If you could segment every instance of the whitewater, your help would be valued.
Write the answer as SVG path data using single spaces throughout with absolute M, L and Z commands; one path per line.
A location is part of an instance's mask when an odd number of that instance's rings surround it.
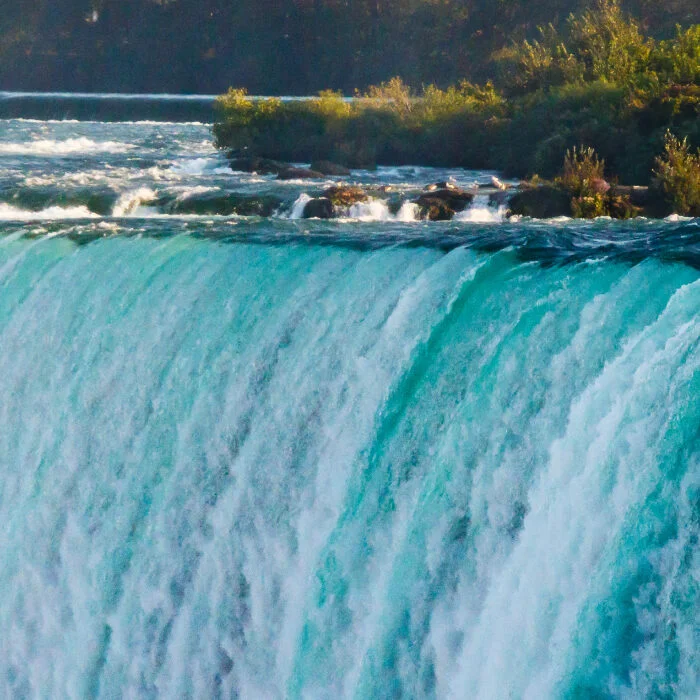
M 0 121 L 0 582 L 0 698 L 484 698 L 697 698 L 700 694 L 700 221 L 680 219 L 626 222 L 509 221 L 482 196 L 453 222 L 418 222 L 409 193 L 449 177 L 462 186 L 489 181 L 491 173 L 406 167 L 353 174 L 365 187 L 391 186 L 395 202 L 375 198 L 332 221 L 301 220 L 302 204 L 330 182 L 290 181 L 232 171 L 213 147 L 207 124 Z M 275 196 L 270 214 L 242 213 L 241 202 Z

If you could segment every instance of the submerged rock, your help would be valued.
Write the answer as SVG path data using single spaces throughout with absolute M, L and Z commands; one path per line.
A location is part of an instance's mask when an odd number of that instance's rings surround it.
M 322 196 L 331 201 L 333 205 L 343 207 L 348 207 L 359 202 L 365 202 L 369 200 L 368 194 L 361 188 L 354 186 L 333 186 L 324 191 Z
M 241 193 L 221 192 L 214 191 L 201 193 L 171 202 L 159 201 L 158 204 L 174 214 L 219 215 L 227 216 L 234 214 L 245 216 L 271 216 L 282 204 L 282 200 L 272 195 L 250 195 Z
M 232 153 L 229 157 L 229 163 L 232 170 L 245 172 L 256 173 L 261 175 L 272 174 L 277 174 L 291 167 L 289 164 L 270 159 L 262 158 L 255 156 L 238 156 Z
M 427 196 L 421 196 L 417 202 L 420 208 L 420 218 L 427 219 L 433 221 L 440 221 L 449 220 L 453 218 L 455 214 L 455 210 L 446 203 L 446 201 L 440 198 L 435 198 Z
M 672 213 L 672 208 L 668 203 L 664 194 L 661 190 L 654 187 L 640 186 L 628 186 L 616 185 L 612 188 L 611 195 L 614 197 L 626 197 L 632 205 L 640 210 L 640 214 L 652 218 L 664 218 Z
M 325 175 L 342 177 L 351 175 L 351 171 L 344 166 L 330 161 L 322 160 L 311 162 L 310 169 L 316 171 L 317 171 Z
M 550 185 L 527 186 L 515 194 L 509 201 L 509 215 L 516 215 L 537 218 L 551 218 L 563 216 L 572 216 L 571 195 L 563 189 Z
M 450 183 L 437 183 L 449 185 L 447 187 L 435 189 L 420 195 L 415 202 L 419 206 L 421 217 L 431 220 L 447 220 L 452 218 L 456 212 L 464 211 L 472 202 L 474 198 L 474 194 L 458 187 Z
M 305 206 L 302 214 L 302 218 L 307 219 L 311 218 L 328 219 L 332 218 L 334 215 L 334 209 L 332 201 L 325 197 L 310 199 Z
M 591 181 L 590 193 L 580 196 L 574 196 L 566 189 L 549 183 L 538 185 L 525 184 L 508 202 L 508 216 L 518 215 L 544 219 L 562 216 L 572 216 L 576 218 L 593 218 L 607 216 L 617 219 L 629 219 L 648 213 L 654 201 L 647 188 L 612 186 L 603 179 Z
M 287 166 L 278 173 L 277 179 L 283 180 L 304 179 L 321 179 L 325 176 L 323 173 L 311 169 L 295 167 L 296 166 Z
M 506 190 L 500 190 L 498 191 L 489 193 L 489 204 L 493 205 L 498 207 L 507 204 L 509 197 L 509 192 Z

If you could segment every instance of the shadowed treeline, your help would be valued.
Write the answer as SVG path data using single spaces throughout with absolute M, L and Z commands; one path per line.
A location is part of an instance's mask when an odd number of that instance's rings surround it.
M 592 5 L 586 0 L 510 0 L 504 3 L 487 0 L 259 0 L 26 0 L 6 4 L 0 16 L 0 88 L 7 90 L 35 90 L 218 93 L 235 84 L 258 94 L 307 94 L 330 88 L 350 93 L 397 75 L 415 88 L 424 83 L 450 84 L 462 79 L 481 82 L 499 77 L 495 54 L 519 40 L 536 37 L 538 24 L 564 25 L 569 14 Z M 673 36 L 676 22 L 685 25 L 700 21 L 698 0 L 628 0 L 624 6 L 639 19 L 645 32 L 657 37 Z

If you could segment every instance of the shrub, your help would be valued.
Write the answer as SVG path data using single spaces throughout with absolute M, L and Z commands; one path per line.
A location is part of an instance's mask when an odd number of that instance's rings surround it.
M 696 85 L 700 82 L 700 25 L 695 25 L 684 31 L 678 26 L 675 40 L 660 42 L 651 53 L 650 60 L 650 70 L 659 76 L 660 82 L 667 84 Z
M 665 153 L 656 159 L 656 167 L 654 171 L 658 185 L 664 192 L 669 202 L 678 214 L 700 216 L 700 149 L 693 153 L 686 138 L 681 140 L 667 131 L 665 142 Z
M 592 147 L 581 147 L 567 151 L 562 172 L 555 182 L 559 187 L 571 194 L 571 212 L 574 217 L 590 219 L 605 216 L 621 219 L 633 218 L 639 215 L 640 209 L 632 204 L 627 195 L 617 195 L 614 190 L 604 178 L 605 168 L 605 161 L 600 158 Z
M 602 194 L 593 194 L 595 195 L 576 197 L 572 198 L 571 205 L 573 218 L 583 218 L 590 219 L 608 215 L 608 210 L 605 198 Z
M 367 99 L 385 103 L 400 113 L 405 114 L 410 113 L 413 107 L 414 100 L 414 96 L 410 88 L 399 77 L 395 77 L 387 81 L 382 83 L 378 86 L 370 86 L 365 94 L 359 96 Z
M 538 90 L 567 84 L 580 82 L 583 78 L 583 66 L 569 50 L 555 28 L 551 24 L 546 27 L 539 27 L 540 39 L 531 41 L 526 40 L 497 52 L 494 57 L 500 65 L 501 80 L 508 93 L 512 95 L 519 95 Z
M 617 83 L 625 83 L 646 65 L 652 45 L 641 33 L 637 23 L 622 12 L 618 0 L 598 0 L 594 8 L 585 12 L 579 17 L 572 15 L 569 19 L 570 49 L 585 66 L 587 78 L 593 80 L 605 80 Z
M 605 162 L 599 158 L 593 148 L 582 147 L 574 148 L 566 152 L 562 173 L 556 180 L 557 184 L 570 192 L 577 198 L 586 198 L 607 193 L 606 184 L 604 178 Z
M 352 110 L 351 104 L 343 98 L 342 93 L 338 91 L 328 90 L 324 90 L 319 93 L 317 97 L 309 101 L 308 105 L 313 111 L 327 119 L 343 120 L 349 117 Z

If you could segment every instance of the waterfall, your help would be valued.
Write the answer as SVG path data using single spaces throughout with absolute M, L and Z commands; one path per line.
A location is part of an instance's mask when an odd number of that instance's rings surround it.
M 172 237 L 105 237 L 80 246 L 68 236 L 0 239 L 0 524 L 0 684 L 4 697 L 64 697 L 417 698 L 694 697 L 700 685 L 698 653 L 699 499 L 700 280 L 692 267 L 649 259 L 635 265 L 603 261 L 551 266 L 521 260 L 515 253 L 397 246 L 363 250 L 331 245 L 223 243 L 180 234 Z

